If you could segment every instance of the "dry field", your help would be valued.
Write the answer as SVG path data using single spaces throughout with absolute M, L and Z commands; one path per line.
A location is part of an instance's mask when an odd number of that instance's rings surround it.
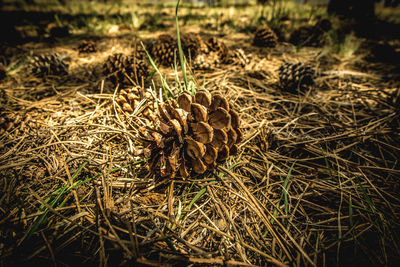
M 21 3 L 3 6 L 2 25 L 16 25 L 1 30 L 11 40 L 2 42 L 1 60 L 7 75 L 0 82 L 0 266 L 14 266 L 18 264 L 128 266 L 136 264 L 155 266 L 163 265 L 298 266 L 395 266 L 400 263 L 400 149 L 399 120 L 400 98 L 400 37 L 395 35 L 396 10 L 386 9 L 378 10 L 379 22 L 370 27 L 371 35 L 360 35 L 335 18 L 330 18 L 333 27 L 322 36 L 323 44 L 311 46 L 288 43 L 290 33 L 300 26 L 311 25 L 326 16 L 324 8 L 278 1 L 272 6 L 245 5 L 218 7 L 191 7 L 183 4 L 178 12 L 180 33 L 196 32 L 205 40 L 213 36 L 225 43 L 229 51 L 241 51 L 243 58 L 212 64 L 205 69 L 198 69 L 188 57 L 185 76 L 178 62 L 175 68 L 153 64 L 145 57 L 150 74 L 138 84 L 150 90 L 158 104 L 177 97 L 185 85 L 193 91 L 206 89 L 213 94 L 220 93 L 240 115 L 242 137 L 235 154 L 202 174 L 190 173 L 189 177 L 162 177 L 158 171 L 148 169 L 148 159 L 138 152 L 144 147 L 140 130 L 145 126 L 143 111 L 150 98 L 144 98 L 133 114 L 126 113 L 118 99 L 121 89 L 127 90 L 134 85 L 114 82 L 104 74 L 104 62 L 114 53 L 133 54 L 164 32 L 176 37 L 175 5 L 123 4 L 73 1 L 64 6 L 54 3 L 29 5 Z M 315 82 L 302 90 L 287 90 L 280 80 L 279 68 L 286 61 L 308 63 L 316 72 Z M 63 75 L 34 75 L 30 63 L 34 55 L 54 53 L 62 54 L 69 66 Z M 266 21 L 278 34 L 279 40 L 275 47 L 257 47 L 252 44 L 255 28 Z M 97 49 L 92 53 L 80 53 L 77 46 L 82 40 L 93 41 Z

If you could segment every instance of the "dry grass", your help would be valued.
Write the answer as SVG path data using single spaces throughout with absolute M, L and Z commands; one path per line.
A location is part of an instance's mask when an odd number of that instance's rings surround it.
M 228 35 L 223 39 L 229 46 L 242 46 L 252 61 L 245 67 L 225 65 L 208 72 L 194 71 L 193 75 L 199 85 L 227 96 L 241 115 L 244 140 L 237 155 L 231 158 L 214 172 L 188 179 L 161 180 L 146 171 L 145 163 L 133 153 L 140 146 L 136 134 L 137 126 L 141 124 L 140 115 L 127 117 L 114 100 L 118 89 L 102 79 L 99 67 L 106 56 L 116 51 L 130 51 L 135 41 L 130 37 L 117 37 L 100 41 L 100 52 L 92 56 L 79 56 L 74 49 L 75 42 L 56 48 L 71 55 L 71 75 L 64 78 L 48 78 L 45 82 L 26 76 L 21 67 L 1 84 L 3 114 L 18 118 L 13 128 L 0 136 L 0 262 L 5 265 L 25 262 L 29 264 L 44 263 L 58 265 L 79 263 L 107 265 L 140 263 L 145 265 L 174 264 L 182 262 L 198 265 L 249 265 L 308 266 L 361 264 L 392 265 L 399 262 L 399 166 L 400 148 L 398 107 L 387 99 L 400 87 L 397 79 L 388 84 L 378 73 L 362 71 L 357 66 L 366 64 L 361 53 L 345 59 L 329 53 L 322 60 L 319 48 L 303 48 L 298 51 L 291 45 L 284 43 L 271 50 L 256 49 L 248 44 L 249 35 L 241 33 Z M 279 89 L 278 68 L 285 59 L 308 61 L 316 65 L 324 73 L 310 90 L 297 95 Z M 174 79 L 172 70 L 161 69 L 170 82 Z M 34 51 L 55 50 L 44 45 Z

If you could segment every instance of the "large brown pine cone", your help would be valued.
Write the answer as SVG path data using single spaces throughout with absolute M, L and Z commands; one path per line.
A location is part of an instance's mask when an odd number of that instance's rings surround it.
M 103 67 L 103 73 L 111 78 L 114 83 L 127 84 L 141 84 L 142 80 L 146 80 L 149 74 L 148 67 L 146 62 L 135 57 L 131 55 L 125 55 L 118 53 L 108 57 Z
M 278 38 L 274 31 L 269 27 L 266 25 L 260 25 L 256 30 L 254 37 L 253 43 L 255 46 L 264 47 L 274 47 L 276 46 L 278 42 Z
M 240 130 L 240 122 L 238 113 L 233 108 L 224 97 L 219 94 L 211 95 L 208 91 L 200 90 L 194 96 L 185 90 L 178 98 L 176 102 L 172 100 L 159 105 L 158 114 L 158 120 L 155 128 L 148 127 L 140 129 L 140 136 L 144 143 L 143 155 L 148 159 L 148 166 L 150 170 L 164 177 L 174 178 L 178 172 L 183 177 L 188 177 L 191 171 L 197 174 L 201 174 L 216 167 L 218 162 L 224 162 L 229 156 L 237 152 L 237 144 L 242 140 L 242 134 Z
M 151 50 L 151 54 L 154 59 L 160 63 L 165 66 L 171 66 L 174 62 L 174 54 L 177 54 L 177 44 L 175 40 L 171 35 L 167 34 L 162 34 L 156 39 L 152 45 Z

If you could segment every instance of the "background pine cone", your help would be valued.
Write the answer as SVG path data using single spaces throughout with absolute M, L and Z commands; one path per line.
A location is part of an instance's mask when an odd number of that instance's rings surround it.
M 64 75 L 68 74 L 68 69 L 69 65 L 66 61 L 66 56 L 56 53 L 45 55 L 41 55 L 33 56 L 30 62 L 30 68 L 31 72 L 37 76 L 41 76 L 41 77 L 49 75 Z
M 290 90 L 303 89 L 309 86 L 314 84 L 315 70 L 311 66 L 301 62 L 296 63 L 292 62 L 285 62 L 280 66 L 279 71 L 279 77 L 281 86 L 285 89 Z
M 332 24 L 330 20 L 328 19 L 320 19 L 320 20 L 316 22 L 315 27 L 316 28 L 320 30 L 320 31 L 325 33 L 326 32 L 332 29 Z
M 131 55 L 125 55 L 118 53 L 108 57 L 103 67 L 104 70 L 103 73 L 111 78 L 112 82 L 116 83 L 127 84 L 141 84 L 143 79 L 145 81 L 149 74 L 148 65 L 144 61 L 137 58 Z
M 202 174 L 207 170 L 212 170 L 217 166 L 217 162 L 223 162 L 231 155 L 237 152 L 237 145 L 241 140 L 242 134 L 239 128 L 240 122 L 238 114 L 233 109 L 226 99 L 219 94 L 211 95 L 208 91 L 200 90 L 193 96 L 189 92 L 185 91 L 178 97 L 177 101 L 171 100 L 165 103 L 159 105 L 157 128 L 152 128 L 140 129 L 140 136 L 144 143 L 145 147 L 143 150 L 144 157 L 149 158 L 149 170 L 158 173 L 163 177 L 167 177 L 174 178 L 179 171 L 181 176 L 188 177 L 191 171 L 198 174 Z
M 302 26 L 297 29 L 290 35 L 289 42 L 296 45 L 307 46 L 316 46 L 316 47 L 324 45 L 324 36 L 332 27 L 331 22 L 327 19 L 323 19 L 318 21 L 315 25 L 311 26 Z
M 240 67 L 244 67 L 250 63 L 250 61 L 243 49 L 240 48 L 238 49 L 233 50 L 231 54 L 231 58 L 232 64 L 242 66 Z
M 83 53 L 92 53 L 97 52 L 96 42 L 84 40 L 80 42 L 78 46 L 78 50 L 80 54 Z
M 220 60 L 219 56 L 214 52 L 207 54 L 200 54 L 191 62 L 194 69 L 201 70 L 209 70 L 215 68 L 219 66 Z
M 229 61 L 230 59 L 230 55 L 228 47 L 226 46 L 224 42 L 220 41 L 219 39 L 215 37 L 212 37 L 208 39 L 206 43 L 208 48 L 210 52 L 215 52 L 218 56 L 220 60 L 221 63 L 225 63 Z
M 139 60 L 147 61 L 148 57 L 146 51 L 151 54 L 151 49 L 152 45 L 151 44 L 151 40 L 138 40 L 134 45 L 132 48 L 133 49 L 133 53 L 131 53 L 137 57 L 135 58 L 141 59 Z M 143 42 L 144 48 L 142 45 Z
M 197 55 L 205 53 L 208 53 L 208 47 L 199 34 L 193 33 L 189 33 L 183 34 L 181 38 L 183 50 L 187 58 L 195 59 Z
M 177 44 L 175 40 L 171 35 L 167 34 L 162 34 L 156 39 L 152 45 L 151 50 L 151 55 L 159 62 L 163 65 L 166 66 L 171 66 L 174 62 L 174 53 L 177 53 Z
M 274 47 L 276 46 L 278 42 L 278 38 L 274 31 L 269 27 L 266 25 L 260 25 L 256 30 L 254 37 L 253 43 L 255 46 L 264 47 Z

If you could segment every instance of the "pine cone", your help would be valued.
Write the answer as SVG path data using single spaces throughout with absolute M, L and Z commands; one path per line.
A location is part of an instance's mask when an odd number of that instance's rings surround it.
M 208 47 L 199 34 L 193 33 L 187 33 L 182 35 L 181 39 L 182 43 L 182 47 L 186 57 L 193 59 L 196 58 L 197 55 L 205 53 L 208 53 Z
M 296 45 L 307 46 L 317 46 L 315 47 L 321 46 L 324 44 L 323 35 L 330 30 L 332 26 L 330 21 L 326 19 L 323 19 L 319 21 L 313 26 L 304 26 L 300 27 L 296 30 L 290 35 L 289 42 L 290 42 Z
M 57 53 L 53 53 L 53 54 L 33 56 L 30 62 L 30 66 L 31 72 L 37 76 L 43 77 L 49 75 L 64 75 L 68 74 L 68 70 L 69 64 L 65 61 L 66 57 L 63 55 Z
M 145 91 L 138 86 L 125 90 L 121 90 L 119 95 L 117 99 L 118 104 L 121 106 L 122 110 L 126 112 L 131 115 L 141 116 L 139 114 L 145 118 L 146 125 L 151 126 L 157 119 L 155 114 L 156 106 L 156 102 L 150 90 Z
M 315 43 L 315 37 L 313 31 L 313 27 L 307 26 L 302 26 L 292 32 L 289 38 L 289 42 L 295 45 L 308 46 L 314 43 Z
M 327 32 L 332 29 L 332 24 L 329 19 L 322 19 L 318 21 L 317 21 L 315 25 L 315 27 L 319 29 L 322 32 Z
M 314 84 L 315 70 L 310 66 L 301 62 L 296 63 L 292 62 L 285 62 L 280 66 L 279 71 L 279 77 L 281 85 L 284 89 L 290 90 L 303 89 L 309 86 Z
M 92 53 L 97 52 L 97 50 L 96 43 L 92 41 L 82 40 L 78 46 L 78 50 L 80 54 L 85 53 Z
M 220 59 L 217 53 L 216 52 L 212 52 L 208 54 L 200 54 L 192 61 L 192 65 L 194 69 L 201 70 L 209 70 L 217 67 L 220 63 Z
M 255 46 L 264 47 L 271 47 L 271 48 L 276 46 L 278 42 L 278 38 L 274 31 L 269 27 L 266 25 L 260 25 L 256 30 L 254 37 L 253 43 Z
M 238 49 L 233 50 L 231 58 L 232 58 L 232 64 L 242 66 L 240 67 L 244 67 L 250 63 L 250 61 L 243 50 L 243 49 L 240 48 Z
M 148 73 L 148 67 L 146 63 L 142 60 L 138 59 L 131 55 L 125 55 L 118 53 L 108 57 L 103 67 L 104 70 L 103 73 L 111 78 L 112 82 L 116 83 L 125 84 L 134 84 L 138 83 L 141 84 L 142 80 L 146 80 Z
M 174 62 L 174 56 L 177 52 L 177 44 L 173 37 L 171 35 L 167 34 L 163 34 L 158 37 L 158 39 L 152 44 L 151 51 L 151 55 L 164 66 L 171 66 Z
M 148 59 L 148 56 L 146 52 L 147 49 L 148 53 L 151 53 L 151 40 L 140 40 L 135 43 L 136 44 L 132 47 L 133 51 L 132 55 L 136 55 L 136 58 L 145 61 Z M 144 47 L 143 47 L 141 43 L 143 43 Z
M 158 173 L 163 177 L 167 177 L 174 178 L 179 171 L 181 176 L 188 177 L 191 171 L 198 174 L 202 174 L 207 170 L 211 170 L 215 168 L 218 162 L 223 162 L 231 155 L 237 153 L 237 144 L 241 141 L 242 135 L 239 128 L 240 122 L 238 114 L 232 108 L 226 99 L 219 94 L 211 95 L 208 91 L 200 90 L 193 97 L 189 92 L 185 91 L 178 97 L 177 101 L 171 100 L 163 104 L 159 104 L 157 127 L 153 128 L 140 129 L 140 134 L 145 146 L 143 153 L 146 158 L 149 158 L 149 170 Z
M 225 44 L 225 43 L 219 40 L 215 37 L 212 37 L 208 39 L 206 43 L 210 52 L 214 52 L 217 53 L 221 63 L 225 63 L 229 61 L 230 59 L 230 55 L 228 47 Z

